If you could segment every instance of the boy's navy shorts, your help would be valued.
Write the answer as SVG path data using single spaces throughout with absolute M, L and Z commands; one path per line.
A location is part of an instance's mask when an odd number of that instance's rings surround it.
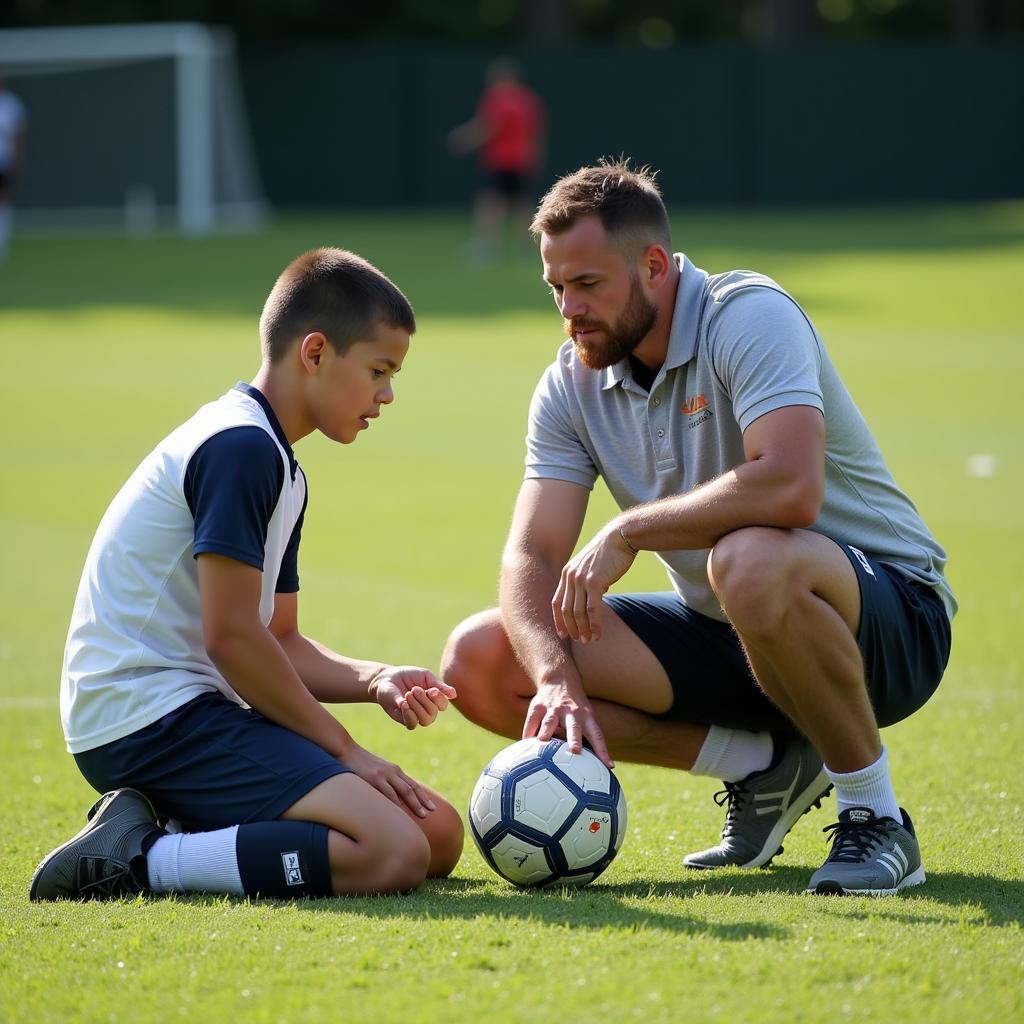
M 83 776 L 100 793 L 127 786 L 142 791 L 153 803 L 160 816 L 179 820 L 186 831 L 206 831 L 257 821 L 274 820 L 313 788 L 334 775 L 352 771 L 318 745 L 213 691 L 195 698 L 147 727 L 105 745 L 73 755 Z
M 691 610 L 676 593 L 608 594 L 604 600 L 653 652 L 665 669 L 674 691 L 672 707 L 658 718 L 754 730 L 794 730 L 793 722 L 769 700 L 758 686 L 732 626 Z M 863 658 L 867 688 L 879 726 L 889 726 L 911 715 L 932 696 L 947 665 L 951 641 L 950 619 L 935 590 L 913 580 L 889 564 L 877 562 L 848 545 L 840 545 L 859 578 L 862 611 L 856 640 Z

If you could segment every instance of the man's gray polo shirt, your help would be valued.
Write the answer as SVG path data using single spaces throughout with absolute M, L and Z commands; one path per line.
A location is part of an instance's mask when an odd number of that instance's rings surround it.
M 812 529 L 898 568 L 937 590 L 951 618 L 957 605 L 943 572 L 947 557 L 926 527 L 912 502 L 897 486 L 863 418 L 838 375 L 815 328 L 798 304 L 771 279 L 745 270 L 709 276 L 680 254 L 676 255 L 681 271 L 666 360 L 648 393 L 633 380 L 628 359 L 601 372 L 584 367 L 567 340 L 537 386 L 530 409 L 525 478 L 552 478 L 591 488 L 600 474 L 621 509 L 686 492 L 745 462 L 742 433 L 758 417 L 785 406 L 811 406 L 824 413 L 826 433 L 824 502 Z M 673 585 L 688 606 L 719 620 L 726 618 L 706 579 L 707 550 L 659 552 Z

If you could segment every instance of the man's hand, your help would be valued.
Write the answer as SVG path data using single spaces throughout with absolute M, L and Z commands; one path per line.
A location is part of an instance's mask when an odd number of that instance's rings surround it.
M 412 666 L 387 666 L 372 681 L 369 688 L 372 695 L 390 717 L 410 730 L 431 724 L 440 712 L 446 709 L 450 700 L 456 698 L 457 694 L 454 688 L 438 679 L 428 670 Z
M 529 707 L 522 733 L 523 739 L 533 737 L 546 741 L 558 734 L 564 737 L 571 753 L 578 754 L 582 749 L 582 740 L 586 739 L 596 756 L 609 768 L 614 767 L 602 733 L 584 694 L 580 692 L 578 697 L 573 691 L 579 688 L 564 683 L 552 682 L 540 685 Z
M 627 572 L 636 557 L 636 552 L 629 547 L 616 524 L 612 523 L 605 527 L 576 555 L 567 562 L 562 570 L 558 586 L 552 600 L 552 612 L 556 632 L 561 639 L 571 638 L 582 643 L 600 640 L 602 629 L 603 596 L 611 586 Z
M 431 811 L 436 810 L 436 806 L 417 781 L 404 773 L 399 766 L 375 755 L 353 742 L 346 750 L 341 760 L 359 776 L 397 805 L 408 809 L 418 817 L 424 818 Z

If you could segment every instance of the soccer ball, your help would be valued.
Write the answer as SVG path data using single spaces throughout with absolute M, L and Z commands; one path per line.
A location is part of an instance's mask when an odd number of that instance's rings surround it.
M 557 884 L 581 886 L 593 880 L 612 862 L 621 847 L 627 824 L 626 799 L 614 774 L 588 749 L 574 756 L 562 740 L 523 739 L 499 752 L 484 769 L 471 796 L 468 816 L 474 841 L 487 863 L 501 876 L 522 888 Z

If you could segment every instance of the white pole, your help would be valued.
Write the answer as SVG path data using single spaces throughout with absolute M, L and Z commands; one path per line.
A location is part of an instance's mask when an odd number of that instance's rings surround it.
M 212 74 L 213 48 L 208 30 L 198 25 L 182 25 L 178 31 L 176 41 L 176 115 L 178 198 L 178 225 L 181 232 L 187 234 L 207 234 L 214 226 L 213 135 L 213 111 Z

